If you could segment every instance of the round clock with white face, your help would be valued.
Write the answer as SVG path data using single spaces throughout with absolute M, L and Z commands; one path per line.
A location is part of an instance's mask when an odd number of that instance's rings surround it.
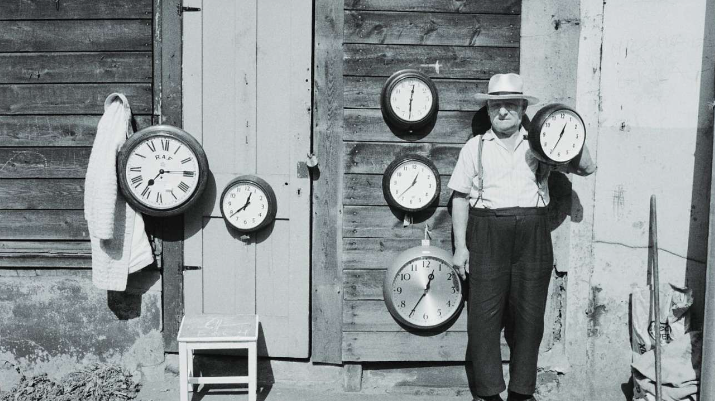
M 568 163 L 580 154 L 585 143 L 586 132 L 583 120 L 575 110 L 562 104 L 550 104 L 537 112 L 531 122 L 531 127 L 529 131 L 529 143 L 536 157 L 543 162 L 552 165 L 560 165 Z
M 260 230 L 272 222 L 275 218 L 277 207 L 275 194 L 271 186 L 261 178 L 250 175 L 245 175 L 236 178 L 227 184 L 221 196 L 220 203 L 220 209 L 223 217 L 228 224 L 239 232 L 247 233 Z
M 430 78 L 421 72 L 414 70 L 403 70 L 395 73 L 387 80 L 383 88 L 381 99 L 381 106 L 384 118 L 388 124 L 400 129 L 414 130 L 422 127 L 435 120 L 438 109 L 438 96 L 436 87 Z
M 428 159 L 419 155 L 407 155 L 398 158 L 390 164 L 383 174 L 383 193 L 387 201 L 391 205 L 407 212 L 415 212 L 423 210 L 432 205 L 439 196 L 441 188 L 441 181 L 436 166 Z
M 141 212 L 156 216 L 168 216 L 182 213 L 198 199 L 205 188 L 208 172 L 208 163 L 202 148 L 192 136 L 184 131 L 172 126 L 153 126 L 133 134 L 125 143 L 120 150 L 117 164 L 120 187 L 128 202 Z
M 463 303 L 462 283 L 451 262 L 452 255 L 442 249 L 429 245 L 429 241 L 425 241 L 422 246 L 411 248 L 398 255 L 386 272 L 383 287 L 383 294 L 386 305 L 394 318 L 407 326 L 418 329 L 432 329 L 449 323 L 459 314 Z

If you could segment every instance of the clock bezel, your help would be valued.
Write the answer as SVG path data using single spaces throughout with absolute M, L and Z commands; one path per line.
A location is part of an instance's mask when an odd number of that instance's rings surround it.
M 439 101 L 437 89 L 435 84 L 427 75 L 417 70 L 410 69 L 406 69 L 395 72 L 388 78 L 383 86 L 380 99 L 380 105 L 383 116 L 387 124 L 393 128 L 401 130 L 413 131 L 422 128 L 435 120 L 439 107 Z M 431 93 L 433 101 L 430 109 L 422 119 L 415 121 L 410 121 L 402 119 L 393 109 L 390 102 L 392 90 L 402 81 L 410 78 L 417 79 L 425 83 Z
M 385 304 L 392 317 L 401 324 L 413 329 L 424 330 L 432 330 L 447 326 L 453 323 L 459 316 L 464 306 L 464 285 L 459 277 L 457 272 L 452 265 L 452 255 L 443 249 L 431 245 L 425 246 L 424 245 L 407 249 L 398 255 L 390 266 L 386 271 L 383 283 L 383 296 Z M 459 291 L 460 296 L 458 305 L 450 316 L 446 317 L 443 321 L 436 324 L 422 325 L 416 324 L 406 319 L 400 314 L 393 298 L 392 285 L 397 275 L 404 266 L 416 260 L 420 260 L 427 257 L 431 257 L 442 261 L 444 266 L 452 271 L 455 275 L 459 284 Z
M 437 169 L 434 163 L 426 157 L 416 154 L 409 154 L 397 157 L 394 161 L 389 164 L 383 174 L 382 184 L 383 194 L 388 204 L 391 206 L 410 213 L 418 212 L 429 208 L 438 200 L 441 192 L 441 178 Z M 410 208 L 400 204 L 398 200 L 392 195 L 390 188 L 391 175 L 403 164 L 412 161 L 422 163 L 431 170 L 435 177 L 436 184 L 434 193 L 431 198 L 424 206 L 416 208 Z
M 575 109 L 566 105 L 559 103 L 554 103 L 546 106 L 537 111 L 531 121 L 528 132 L 528 141 L 535 157 L 542 162 L 554 166 L 559 166 L 566 165 L 581 154 L 586 142 L 586 128 L 583 119 Z M 561 110 L 565 110 L 574 114 L 579 120 L 583 129 L 583 144 L 580 150 L 570 158 L 564 161 L 558 161 L 549 157 L 547 153 L 543 148 L 541 144 L 540 137 L 543 126 L 552 115 L 559 112 Z
M 197 140 L 191 135 L 182 129 L 168 125 L 155 125 L 143 129 L 130 136 L 121 147 L 117 155 L 117 175 L 120 189 L 126 200 L 133 208 L 145 214 L 158 217 L 167 217 L 182 214 L 199 200 L 205 189 L 208 178 L 209 167 L 207 158 L 203 149 Z M 157 209 L 140 202 L 131 190 L 130 185 L 127 181 L 126 168 L 128 160 L 132 152 L 138 145 L 153 137 L 170 137 L 181 143 L 193 152 L 196 157 L 198 169 L 197 183 L 192 194 L 181 203 L 171 208 L 165 209 Z
M 241 233 L 251 233 L 259 231 L 272 223 L 275 219 L 277 212 L 277 199 L 274 191 L 268 182 L 257 176 L 253 175 L 241 175 L 228 182 L 224 188 L 220 197 L 219 204 L 219 208 L 222 216 L 227 225 L 232 229 Z M 253 228 L 248 229 L 244 229 L 236 226 L 232 223 L 224 210 L 224 199 L 231 189 L 242 183 L 246 183 L 257 187 L 265 194 L 268 204 L 268 210 L 263 221 Z

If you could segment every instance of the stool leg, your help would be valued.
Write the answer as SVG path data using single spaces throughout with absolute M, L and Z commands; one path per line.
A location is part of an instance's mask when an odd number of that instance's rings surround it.
M 249 401 L 256 401 L 257 391 L 257 355 L 256 342 L 248 343 L 248 395 Z
M 187 362 L 188 366 L 187 370 L 188 374 L 188 378 L 193 378 L 194 376 L 194 349 L 190 347 L 187 347 Z M 192 383 L 189 387 L 191 393 L 196 392 L 197 388 L 198 385 Z
M 183 342 L 179 342 L 179 352 L 180 374 L 180 401 L 188 401 L 188 391 L 187 386 L 188 382 L 187 349 L 187 344 Z

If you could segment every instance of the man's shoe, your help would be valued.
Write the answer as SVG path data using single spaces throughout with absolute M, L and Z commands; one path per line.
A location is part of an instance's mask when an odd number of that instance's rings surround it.
M 473 398 L 473 401 L 503 401 L 503 400 L 499 394 L 491 396 L 485 397 L 481 397 L 477 396 L 476 398 Z
M 509 394 L 507 398 L 507 401 L 537 401 L 536 398 L 532 395 L 525 395 L 509 392 Z

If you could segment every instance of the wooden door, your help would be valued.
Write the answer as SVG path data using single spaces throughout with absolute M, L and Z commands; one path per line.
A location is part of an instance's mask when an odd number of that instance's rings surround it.
M 202 269 L 184 271 L 185 314 L 218 313 L 258 313 L 261 323 L 259 353 L 266 356 L 289 357 L 309 357 L 309 278 L 310 180 L 303 163 L 310 149 L 311 133 L 311 108 L 312 4 L 310 0 L 261 1 L 257 0 L 184 0 L 184 6 L 200 8 L 199 12 L 183 12 L 183 97 L 184 128 L 200 140 L 206 152 L 212 174 L 202 205 L 185 216 L 184 264 Z M 276 222 L 257 233 L 243 237 L 227 228 L 219 212 L 219 198 L 228 180 L 242 174 L 254 174 L 264 179 L 274 188 L 278 201 Z

